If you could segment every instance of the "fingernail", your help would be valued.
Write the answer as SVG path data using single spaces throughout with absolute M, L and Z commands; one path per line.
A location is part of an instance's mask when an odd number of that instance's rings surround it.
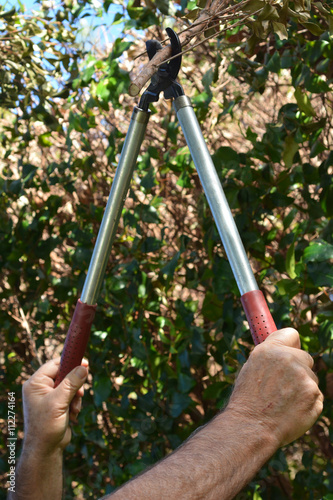
M 80 366 L 76 369 L 75 373 L 78 377 L 82 379 L 86 378 L 87 374 L 87 370 L 84 366 Z

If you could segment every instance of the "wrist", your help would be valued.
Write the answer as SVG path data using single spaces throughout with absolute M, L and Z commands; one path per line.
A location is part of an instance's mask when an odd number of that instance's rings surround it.
M 46 452 L 37 447 L 38 443 L 31 446 L 29 442 L 25 441 L 23 445 L 21 455 L 18 463 L 16 472 L 17 476 L 15 493 L 9 498 L 17 500 L 50 500 L 61 500 L 62 496 L 62 485 L 63 479 L 62 475 L 63 463 L 63 453 L 61 449 L 57 448 Z
M 264 453 L 269 458 L 280 448 L 281 444 L 279 439 L 276 434 L 274 426 L 270 424 L 265 417 L 265 415 L 251 414 L 228 405 L 224 411 L 219 414 L 216 418 L 226 420 L 229 426 L 237 428 L 240 435 L 243 433 L 247 435 L 251 435 L 254 443 L 259 445 L 263 454 Z
M 23 441 L 22 450 L 21 456 L 27 457 L 35 462 L 46 463 L 51 459 L 62 459 L 63 455 L 63 449 L 59 446 L 48 446 L 39 442 L 35 439 L 28 436 L 26 436 Z

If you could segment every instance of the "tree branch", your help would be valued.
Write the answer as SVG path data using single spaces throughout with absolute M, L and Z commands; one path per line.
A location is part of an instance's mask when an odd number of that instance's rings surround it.
M 234 6 L 230 6 L 231 0 L 220 0 L 210 1 L 208 0 L 206 6 L 202 11 L 196 22 L 194 23 L 188 28 L 179 33 L 179 37 L 182 47 L 186 45 L 195 37 L 199 35 L 208 28 L 208 26 L 214 18 L 219 17 L 233 10 L 239 10 L 249 1 L 246 0 Z M 171 46 L 167 45 L 156 53 L 154 57 L 148 62 L 139 74 L 134 76 L 129 88 L 129 93 L 132 97 L 136 96 L 157 71 L 159 66 L 172 56 L 171 50 Z

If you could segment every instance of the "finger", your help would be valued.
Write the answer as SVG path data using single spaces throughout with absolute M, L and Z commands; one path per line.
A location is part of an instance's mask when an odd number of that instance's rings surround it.
M 78 423 L 77 416 L 76 414 L 71 413 L 70 412 L 69 419 L 72 423 L 76 424 Z
M 62 381 L 57 387 L 54 391 L 55 396 L 60 404 L 69 406 L 78 391 L 84 383 L 86 379 L 88 372 L 87 368 L 83 366 L 79 366 L 72 370 Z
M 300 340 L 298 332 L 292 328 L 286 328 L 279 330 L 270 334 L 265 341 L 265 344 L 270 343 L 287 346 L 299 349 L 301 348 Z
M 40 367 L 35 373 L 34 376 L 39 376 L 41 375 L 46 376 L 53 379 L 55 378 L 59 368 L 60 361 L 60 357 L 59 357 L 52 359 L 47 362 Z
M 84 390 L 83 385 L 77 392 L 75 397 L 77 396 L 81 398 L 82 398 L 84 394 Z
M 70 411 L 76 412 L 80 411 L 82 403 L 82 397 L 81 397 L 76 394 L 73 399 L 70 405 Z
M 70 412 L 69 410 L 70 417 L 73 416 L 75 417 L 73 418 L 77 418 L 78 415 L 82 408 L 82 402 L 80 401 L 81 402 L 77 402 L 75 406 L 73 407 L 72 403 L 70 406 Z
M 307 366 L 305 366 L 305 369 L 308 376 L 318 385 L 319 381 L 318 377 L 317 376 L 313 371 L 312 369 Z
M 77 417 L 82 407 L 82 398 L 78 398 L 76 395 L 70 405 L 70 408 L 69 417 L 72 422 L 77 423 Z
M 288 347 L 284 347 L 284 353 L 289 352 L 290 356 L 290 362 L 296 361 L 312 370 L 314 363 L 314 361 L 311 355 L 307 352 L 303 350 L 296 348 L 290 347 L 286 346 Z

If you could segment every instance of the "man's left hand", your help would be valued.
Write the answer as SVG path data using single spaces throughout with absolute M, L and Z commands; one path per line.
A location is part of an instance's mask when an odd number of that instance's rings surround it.
M 38 450 L 39 455 L 47 455 L 57 449 L 62 450 L 68 445 L 71 439 L 71 429 L 69 425 L 69 419 L 75 421 L 81 408 L 83 392 L 83 386 L 88 374 L 88 362 L 84 359 L 81 365 L 70 372 L 55 389 L 54 380 L 59 369 L 60 357 L 48 362 L 39 368 L 29 380 L 23 384 L 23 403 L 25 427 L 25 434 L 24 445 Z

